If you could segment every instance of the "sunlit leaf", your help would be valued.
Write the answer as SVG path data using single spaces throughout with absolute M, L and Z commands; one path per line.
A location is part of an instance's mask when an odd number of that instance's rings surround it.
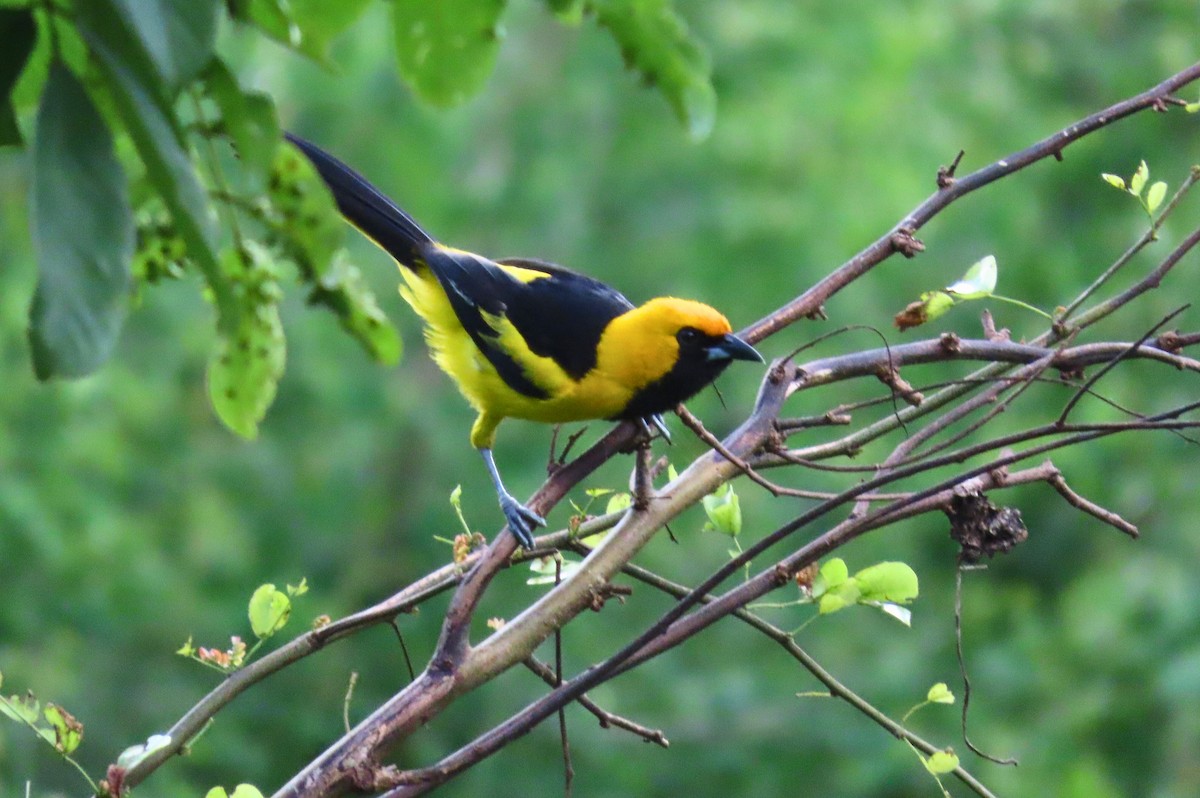
M 1143 189 L 1149 176 L 1149 171 L 1146 162 L 1142 159 L 1137 169 L 1130 179 L 1128 191 L 1135 196 L 1140 196 Z
M 864 569 L 855 574 L 855 578 L 861 591 L 864 600 L 906 603 L 915 599 L 918 595 L 918 577 L 911 567 L 901 562 L 882 562 Z
M 949 773 L 955 770 L 959 764 L 959 760 L 956 754 L 952 750 L 948 749 L 947 750 L 934 752 L 924 763 L 926 768 L 931 774 L 938 775 Z
M 812 584 L 812 594 L 814 598 L 820 597 L 828 590 L 836 587 L 846 581 L 849 574 L 847 565 L 842 558 L 834 557 L 823 562 Z
M 1145 200 L 1148 213 L 1154 213 L 1161 204 L 1165 196 L 1168 187 L 1166 183 L 1162 181 L 1157 181 L 1151 185 L 1147 191 Z
M 742 517 L 740 507 L 740 500 L 731 483 L 726 483 L 715 491 L 702 499 L 702 505 L 709 520 L 705 528 L 714 530 L 732 537 L 739 535 L 742 527 Z
M 605 514 L 609 514 L 626 510 L 632 505 L 632 495 L 626 492 L 616 493 L 610 497 L 606 505 Z
M 954 696 L 945 683 L 941 682 L 935 684 L 929 689 L 926 699 L 929 703 L 952 704 L 956 701 Z
M 51 703 L 47 703 L 43 712 L 44 717 L 53 731 L 53 742 L 56 749 L 65 754 L 71 754 L 76 750 L 82 741 L 84 732 L 84 727 L 74 716 L 58 705 Z
M 1120 176 L 1108 173 L 1102 173 L 1101 177 L 1111 185 L 1123 191 L 1126 190 L 1126 181 Z
M 291 602 L 287 594 L 276 589 L 274 584 L 267 583 L 262 585 L 253 593 L 248 606 L 248 615 L 253 632 L 260 639 L 270 637 L 286 625 L 291 613 Z
M 126 315 L 131 282 L 130 265 L 134 249 L 135 233 L 124 173 L 115 155 L 109 132 L 82 85 L 64 65 L 56 63 L 51 70 L 38 114 L 31 191 L 33 241 L 38 254 L 39 278 L 30 313 L 30 339 L 34 371 L 39 379 L 84 376 L 100 366 L 111 354 Z
M 263 798 L 262 794 L 257 788 L 252 785 L 243 783 L 236 786 L 229 798 Z
M 988 255 L 971 266 L 961 279 L 945 289 L 946 292 L 966 300 L 983 298 L 992 294 L 996 286 L 998 269 L 996 260 L 993 255 Z

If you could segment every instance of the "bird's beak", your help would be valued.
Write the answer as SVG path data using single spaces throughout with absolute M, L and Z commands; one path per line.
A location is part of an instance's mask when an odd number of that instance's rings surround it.
M 761 354 L 745 341 L 730 333 L 725 335 L 717 342 L 707 348 L 707 360 L 711 361 L 726 360 L 740 360 L 765 362 Z

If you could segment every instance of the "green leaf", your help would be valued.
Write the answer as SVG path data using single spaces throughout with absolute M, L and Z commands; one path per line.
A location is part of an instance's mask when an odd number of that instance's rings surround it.
M 391 4 L 396 53 L 401 74 L 414 90 L 431 104 L 447 107 L 460 104 L 478 91 L 492 71 L 502 34 L 499 23 L 506 6 L 505 0 L 393 0 Z
M 126 769 L 132 767 L 139 761 L 150 754 L 171 744 L 172 740 L 169 735 L 156 734 L 150 736 L 145 743 L 136 744 L 125 749 L 118 755 L 117 765 Z
M 1119 190 L 1126 191 L 1126 181 L 1120 176 L 1108 173 L 1102 173 L 1101 178 Z
M 837 587 L 848 579 L 848 569 L 845 562 L 840 558 L 835 557 L 827 560 L 821 567 L 813 582 L 811 591 L 814 598 L 818 598 L 830 589 Z
M 555 557 L 548 556 L 534 559 L 530 565 L 530 570 L 537 575 L 526 580 L 526 584 L 532 586 L 552 584 L 567 578 L 581 567 L 582 561 L 562 557 L 561 565 L 557 565 Z
M 292 16 L 300 32 L 299 50 L 319 62 L 327 62 L 329 48 L 334 39 L 359 19 L 372 0 L 337 0 L 333 3 L 328 0 L 290 0 L 289 4 Z
M 586 6 L 585 0 L 547 0 L 548 5 L 559 20 L 565 24 L 572 25 L 578 25 L 582 19 Z
M 222 787 L 218 786 L 212 788 L 205 794 L 205 798 L 229 798 L 227 791 Z
M 214 296 L 218 312 L 218 328 L 228 335 L 237 322 L 231 288 L 222 276 L 216 254 L 215 227 L 210 217 L 207 197 L 195 172 L 166 96 L 167 88 L 158 77 L 151 61 L 139 39 L 124 23 L 116 0 L 89 0 L 75 8 L 78 28 L 107 83 L 114 105 L 146 167 L 148 179 L 162 197 L 187 245 L 188 254 L 200 267 Z
M 125 317 L 131 284 L 130 265 L 134 249 L 135 233 L 124 173 L 116 157 L 108 130 L 82 85 L 64 65 L 53 64 L 39 110 L 33 154 L 34 173 L 31 188 L 33 239 L 38 254 L 39 278 L 30 313 L 30 338 L 34 371 L 39 379 L 84 376 L 97 368 L 110 356 Z
M 1146 162 L 1142 160 L 1137 169 L 1130 179 L 1128 192 L 1136 196 L 1140 196 L 1142 191 L 1149 176 L 1149 171 Z
M 243 783 L 237 786 L 228 798 L 263 798 L 262 794 L 257 788 L 252 785 Z
M 914 600 L 918 595 L 918 577 L 911 567 L 901 562 L 882 562 L 859 571 L 854 578 L 860 588 L 863 600 L 870 601 L 884 601 L 904 603 Z
M 32 694 L 27 694 L 23 697 L 13 695 L 6 698 L 0 696 L 0 714 L 13 720 L 32 724 L 36 722 L 40 715 L 41 705 Z
M 266 583 L 256 589 L 249 602 L 248 615 L 253 632 L 258 638 L 263 639 L 270 637 L 285 626 L 291 613 L 291 602 L 287 594 L 276 589 L 274 584 Z
M 711 83 L 711 69 L 708 57 L 702 46 L 690 34 L 684 22 L 675 12 L 670 0 L 596 0 L 592 4 L 598 23 L 609 30 L 620 48 L 626 66 L 638 72 L 646 83 L 659 89 L 671 105 L 678 119 L 683 123 L 694 140 L 702 140 L 710 134 L 715 121 L 716 95 Z
M 945 683 L 940 682 L 935 684 L 929 689 L 926 699 L 929 703 L 952 704 L 956 701 L 954 696 Z
M 932 321 L 945 314 L 954 305 L 955 301 L 953 297 L 946 293 L 941 291 L 930 291 L 922 294 L 921 298 L 924 303 L 925 322 Z
M 314 286 L 309 298 L 311 304 L 325 307 L 335 314 L 341 327 L 364 348 L 371 357 L 382 364 L 392 365 L 400 361 L 402 353 L 402 338 L 379 306 L 376 298 L 357 267 L 351 264 L 344 253 L 338 253 L 329 267 Z
M 702 499 L 702 505 L 708 517 L 709 521 L 704 528 L 715 530 L 731 537 L 739 536 L 742 526 L 742 518 L 739 499 L 731 483 L 726 483 L 715 491 Z
M 54 703 L 47 703 L 44 710 L 43 715 L 53 731 L 53 742 L 57 750 L 68 755 L 74 752 L 82 741 L 83 735 L 83 725 L 69 713 Z
M 223 259 L 226 279 L 239 286 L 234 334 L 221 336 L 217 349 L 208 366 L 208 378 L 210 401 L 219 418 L 234 432 L 251 439 L 257 435 L 258 424 L 273 401 L 278 382 L 283 373 L 286 356 L 286 345 L 278 305 L 282 295 L 270 256 L 252 242 L 246 241 L 244 249 L 228 251 Z
M 926 768 L 932 775 L 939 775 L 951 772 L 957 768 L 959 764 L 959 760 L 956 754 L 950 748 L 943 751 L 935 751 L 924 763 Z
M 1165 196 L 1168 187 L 1166 183 L 1162 181 L 1157 181 L 1150 186 L 1147 192 L 1145 200 L 1148 213 L 1153 214 L 1161 204 Z
M 343 242 L 345 225 L 327 186 L 317 173 L 311 162 L 292 143 L 284 141 L 277 149 L 271 174 L 268 197 L 272 211 L 272 222 L 289 257 L 295 259 L 306 282 L 319 283 L 334 265 L 334 257 Z M 321 302 L 323 298 L 317 297 L 313 301 Z
M 212 58 L 216 37 L 218 16 L 221 8 L 220 0 L 189 0 L 182 2 L 175 0 L 114 0 L 114 7 L 122 13 L 125 21 L 136 33 L 171 96 L 194 79 Z
M 36 24 L 30 9 L 0 9 L 0 42 L 4 43 L 0 50 L 0 146 L 20 145 L 22 141 L 10 96 L 34 48 L 37 38 Z
M 858 603 L 862 596 L 858 583 L 854 578 L 849 578 L 835 586 L 830 587 L 821 596 L 818 602 L 818 609 L 820 614 L 830 614 Z
M 959 281 L 946 288 L 945 292 L 966 300 L 977 299 L 989 296 L 993 293 L 996 285 L 998 268 L 994 255 L 988 255 L 973 264 Z
M 632 504 L 632 495 L 626 492 L 612 494 L 606 505 L 605 514 L 610 514 L 616 512 L 622 512 L 628 509 Z
M 233 75 L 223 61 L 216 59 L 209 65 L 204 78 L 210 95 L 220 110 L 223 128 L 234 146 L 243 169 L 250 178 L 251 186 L 260 191 L 265 188 L 281 138 L 280 129 L 272 100 L 265 94 L 243 92 Z
M 230 0 L 229 7 L 234 18 L 258 28 L 264 34 L 290 47 L 298 47 L 301 40 L 301 32 L 291 15 L 287 0 Z

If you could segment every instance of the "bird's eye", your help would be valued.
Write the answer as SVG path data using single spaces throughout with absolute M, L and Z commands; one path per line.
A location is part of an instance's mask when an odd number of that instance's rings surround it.
M 677 334 L 677 340 L 682 345 L 694 345 L 699 342 L 702 336 L 699 330 L 691 327 L 683 327 Z

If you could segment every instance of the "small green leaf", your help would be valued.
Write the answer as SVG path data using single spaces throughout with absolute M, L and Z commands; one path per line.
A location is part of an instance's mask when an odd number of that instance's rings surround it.
M 14 695 L 4 698 L 0 695 L 0 714 L 13 720 L 32 724 L 37 721 L 41 713 L 41 705 L 31 693 L 27 693 L 24 697 Z
M 912 623 L 912 613 L 909 608 L 890 602 L 865 602 L 872 606 L 876 606 L 885 614 L 895 619 L 906 626 L 911 627 Z
M 242 783 L 237 786 L 228 798 L 263 798 L 262 793 L 255 787 L 249 784 Z
M 859 586 L 854 578 L 849 578 L 834 586 L 830 586 L 820 597 L 818 604 L 819 613 L 823 615 L 832 613 L 856 604 L 861 600 L 862 595 Z
M 358 20 L 372 0 L 338 0 L 334 2 L 327 0 L 289 0 L 291 15 L 300 32 L 299 51 L 322 63 L 327 62 L 329 48 L 333 40 Z
M 605 514 L 610 514 L 616 512 L 622 512 L 628 509 L 632 504 L 632 495 L 626 492 L 616 493 L 610 497 L 606 505 Z
M 1149 176 L 1149 171 L 1146 162 L 1142 160 L 1137 169 L 1130 179 L 1128 191 L 1135 196 L 1140 196 Z
M 1157 181 L 1150 186 L 1147 192 L 1145 200 L 1148 213 L 1153 214 L 1161 204 L 1165 196 L 1168 187 L 1166 183 L 1162 181 Z
M 218 786 L 212 788 L 206 793 L 205 798 L 229 798 L 227 791 L 222 787 Z
M 813 581 L 812 588 L 812 597 L 818 598 L 830 589 L 838 587 L 848 578 L 848 569 L 845 562 L 840 558 L 834 557 L 825 561 Z
M 610 31 L 617 43 L 627 67 L 637 71 L 646 83 L 659 89 L 671 105 L 678 119 L 683 123 L 694 140 L 702 140 L 710 134 L 715 121 L 716 95 L 711 83 L 711 68 L 708 56 L 701 44 L 690 34 L 685 23 L 676 13 L 670 0 L 593 0 L 589 5 L 599 24 Z
M 23 9 L 0 9 L 0 42 L 4 43 L 0 50 L 0 146 L 20 145 L 22 141 L 10 97 L 22 73 L 37 40 L 36 26 L 31 10 Z
M 1200 111 L 1200 102 L 1193 102 L 1185 104 L 1185 109 L 1187 113 L 1195 113 Z
M 289 597 L 294 598 L 305 595 L 309 589 L 307 582 L 306 577 L 302 577 L 301 581 L 296 585 L 287 584 L 286 590 Z
M 945 683 L 940 682 L 935 684 L 929 689 L 926 699 L 929 703 L 952 704 L 956 701 L 954 696 Z
M 352 265 L 343 252 L 337 252 L 329 266 L 314 285 L 308 300 L 311 304 L 327 308 L 336 315 L 339 325 L 357 341 L 375 361 L 385 365 L 393 365 L 400 360 L 403 348 L 399 333 L 379 306 L 376 297 L 367 284 L 359 269 Z
M 248 240 L 242 250 L 229 250 L 223 257 L 225 279 L 238 286 L 236 327 L 233 336 L 222 336 L 207 371 L 210 401 L 218 416 L 227 427 L 249 440 L 256 437 L 259 423 L 274 399 L 278 382 L 283 373 L 286 356 L 286 346 L 278 304 L 282 296 L 270 255 Z
M 1117 175 L 1106 173 L 1102 173 L 1101 178 L 1119 190 L 1126 191 L 1126 184 L 1125 179 Z
M 704 528 L 717 531 L 732 537 L 739 536 L 742 526 L 742 518 L 739 499 L 731 483 L 726 483 L 715 491 L 702 499 L 702 505 L 709 520 Z
M 292 605 L 290 599 L 284 592 L 277 590 L 274 584 L 267 583 L 262 585 L 253 593 L 248 606 L 248 615 L 253 632 L 260 639 L 268 638 L 284 627 L 289 619 Z
M 977 299 L 989 296 L 993 293 L 996 285 L 998 268 L 994 255 L 988 255 L 973 264 L 960 280 L 945 289 L 946 293 L 952 294 L 963 300 Z
M 258 28 L 262 33 L 290 47 L 299 47 L 301 40 L 301 32 L 292 17 L 287 0 L 230 0 L 228 4 L 234 18 Z
M 592 498 L 596 498 L 610 494 L 614 492 L 613 489 L 605 488 L 592 488 L 584 490 L 586 495 Z
M 461 484 L 457 484 L 455 488 L 452 491 L 449 498 L 450 504 L 457 509 L 461 509 L 461 504 L 462 488 Z
M 53 703 L 47 703 L 44 710 L 43 715 L 53 731 L 53 742 L 57 750 L 68 755 L 74 752 L 82 741 L 84 729 L 82 724 L 63 708 Z
M 882 562 L 859 571 L 854 577 L 862 593 L 862 599 L 869 601 L 884 601 L 902 603 L 910 602 L 918 596 L 918 577 L 911 567 L 901 562 Z
M 132 767 L 139 761 L 150 754 L 171 744 L 172 740 L 169 735 L 158 734 L 149 736 L 146 742 L 128 747 L 121 752 L 117 759 L 117 765 L 123 768 L 128 769 Z
M 956 754 L 950 748 L 944 751 L 936 751 L 924 762 L 926 769 L 935 776 L 952 772 L 959 766 L 959 760 Z
M 275 153 L 280 141 L 280 129 L 272 100 L 267 95 L 243 92 L 235 77 L 221 59 L 214 59 L 205 72 L 204 82 L 220 111 L 223 128 L 234 146 L 243 169 L 251 177 L 251 186 L 260 191 L 266 187 L 269 174 L 275 160 Z
M 576 25 L 581 22 L 586 6 L 585 0 L 547 0 L 549 6 L 560 22 L 569 25 Z
M 432 3 L 427 0 L 391 0 L 396 53 L 401 74 L 413 89 L 431 104 L 447 107 L 460 104 L 477 92 L 492 72 L 502 34 L 500 19 L 505 9 L 506 0 L 440 0 Z
M 189 636 L 187 640 L 175 653 L 180 656 L 189 657 L 193 656 L 196 652 L 193 641 L 193 637 Z
M 81 84 L 67 68 L 57 61 L 51 68 L 39 112 L 33 155 L 34 173 L 31 189 L 33 239 L 39 262 L 39 278 L 30 313 L 29 333 L 35 373 L 39 379 L 83 376 L 95 370 L 110 356 L 125 318 L 131 286 L 130 263 L 134 251 L 135 233 L 124 173 L 116 157 L 107 127 Z
M 582 562 L 574 559 L 562 558 L 559 566 L 554 556 L 548 556 L 535 559 L 530 564 L 530 570 L 539 575 L 526 579 L 526 584 L 532 586 L 552 584 L 565 579 L 581 567 Z

